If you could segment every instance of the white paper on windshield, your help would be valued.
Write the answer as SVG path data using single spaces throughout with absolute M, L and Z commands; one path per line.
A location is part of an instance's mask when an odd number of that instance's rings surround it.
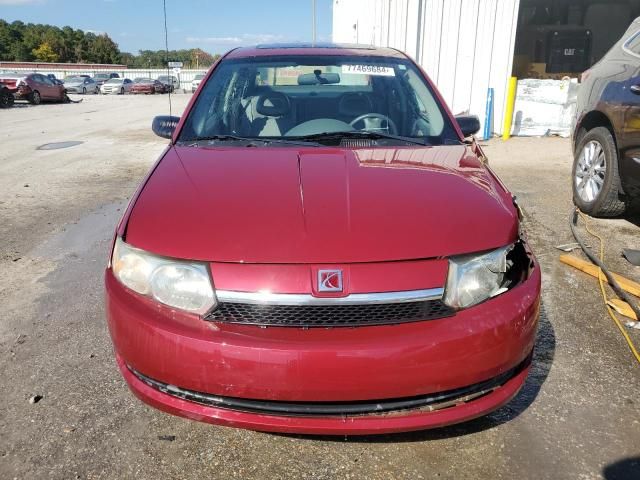
M 395 72 L 393 68 L 389 67 L 374 65 L 342 65 L 342 74 L 361 74 L 366 75 L 389 76 L 395 76 Z

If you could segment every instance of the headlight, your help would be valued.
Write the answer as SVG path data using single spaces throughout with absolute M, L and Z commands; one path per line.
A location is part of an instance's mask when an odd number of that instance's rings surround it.
M 114 275 L 123 285 L 140 294 L 148 296 L 162 303 L 172 307 L 200 314 L 204 314 L 216 305 L 216 300 L 209 273 L 205 265 L 201 263 L 177 260 L 156 256 L 128 245 L 118 236 L 114 248 L 111 265 Z
M 449 269 L 443 302 L 453 308 L 460 309 L 470 307 L 507 291 L 512 281 L 512 277 L 509 273 L 514 264 L 508 257 L 510 253 L 515 248 L 514 244 L 500 249 L 479 255 L 466 255 L 449 258 Z

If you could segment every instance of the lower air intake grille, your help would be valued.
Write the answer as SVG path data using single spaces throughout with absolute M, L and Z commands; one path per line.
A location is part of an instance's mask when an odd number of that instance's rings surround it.
M 212 407 L 270 415 L 283 416 L 345 416 L 368 415 L 419 409 L 434 411 L 467 403 L 486 395 L 500 388 L 530 365 L 531 355 L 519 365 L 499 375 L 482 382 L 455 389 L 412 397 L 344 402 L 295 402 L 238 398 L 222 396 L 188 390 L 153 379 L 128 367 L 137 378 L 151 387 L 163 393 L 189 401 Z
M 423 301 L 402 303 L 351 305 L 264 305 L 224 302 L 204 318 L 211 321 L 265 326 L 314 327 L 350 327 L 395 324 L 442 318 L 454 315 L 454 310 L 447 306 L 440 300 Z

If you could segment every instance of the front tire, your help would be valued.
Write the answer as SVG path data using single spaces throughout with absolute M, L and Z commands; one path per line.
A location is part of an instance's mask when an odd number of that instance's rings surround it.
M 30 104 L 37 105 L 41 104 L 42 100 L 40 93 L 36 90 L 34 90 L 31 94 L 29 100 Z
M 572 172 L 573 203 L 582 211 L 594 217 L 613 217 L 621 215 L 625 211 L 626 205 L 620 198 L 622 191 L 618 168 L 618 153 L 614 139 L 610 131 L 605 127 L 597 127 L 587 132 L 580 140 L 574 154 L 574 162 Z
M 13 106 L 14 102 L 14 95 L 9 92 L 0 92 L 0 108 L 9 108 Z
M 121 95 L 124 95 L 125 92 L 124 87 L 121 87 L 120 92 Z
M 82 92 L 83 95 L 86 95 L 87 92 L 86 87 L 83 87 Z

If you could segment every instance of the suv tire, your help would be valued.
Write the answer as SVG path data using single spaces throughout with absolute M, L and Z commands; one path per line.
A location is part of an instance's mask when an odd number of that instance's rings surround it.
M 618 153 L 614 139 L 610 131 L 605 127 L 597 127 L 587 132 L 580 140 L 575 151 L 572 172 L 572 187 L 574 204 L 583 212 L 595 217 L 614 217 L 623 214 L 627 205 L 619 197 L 623 191 L 621 185 L 618 167 Z

